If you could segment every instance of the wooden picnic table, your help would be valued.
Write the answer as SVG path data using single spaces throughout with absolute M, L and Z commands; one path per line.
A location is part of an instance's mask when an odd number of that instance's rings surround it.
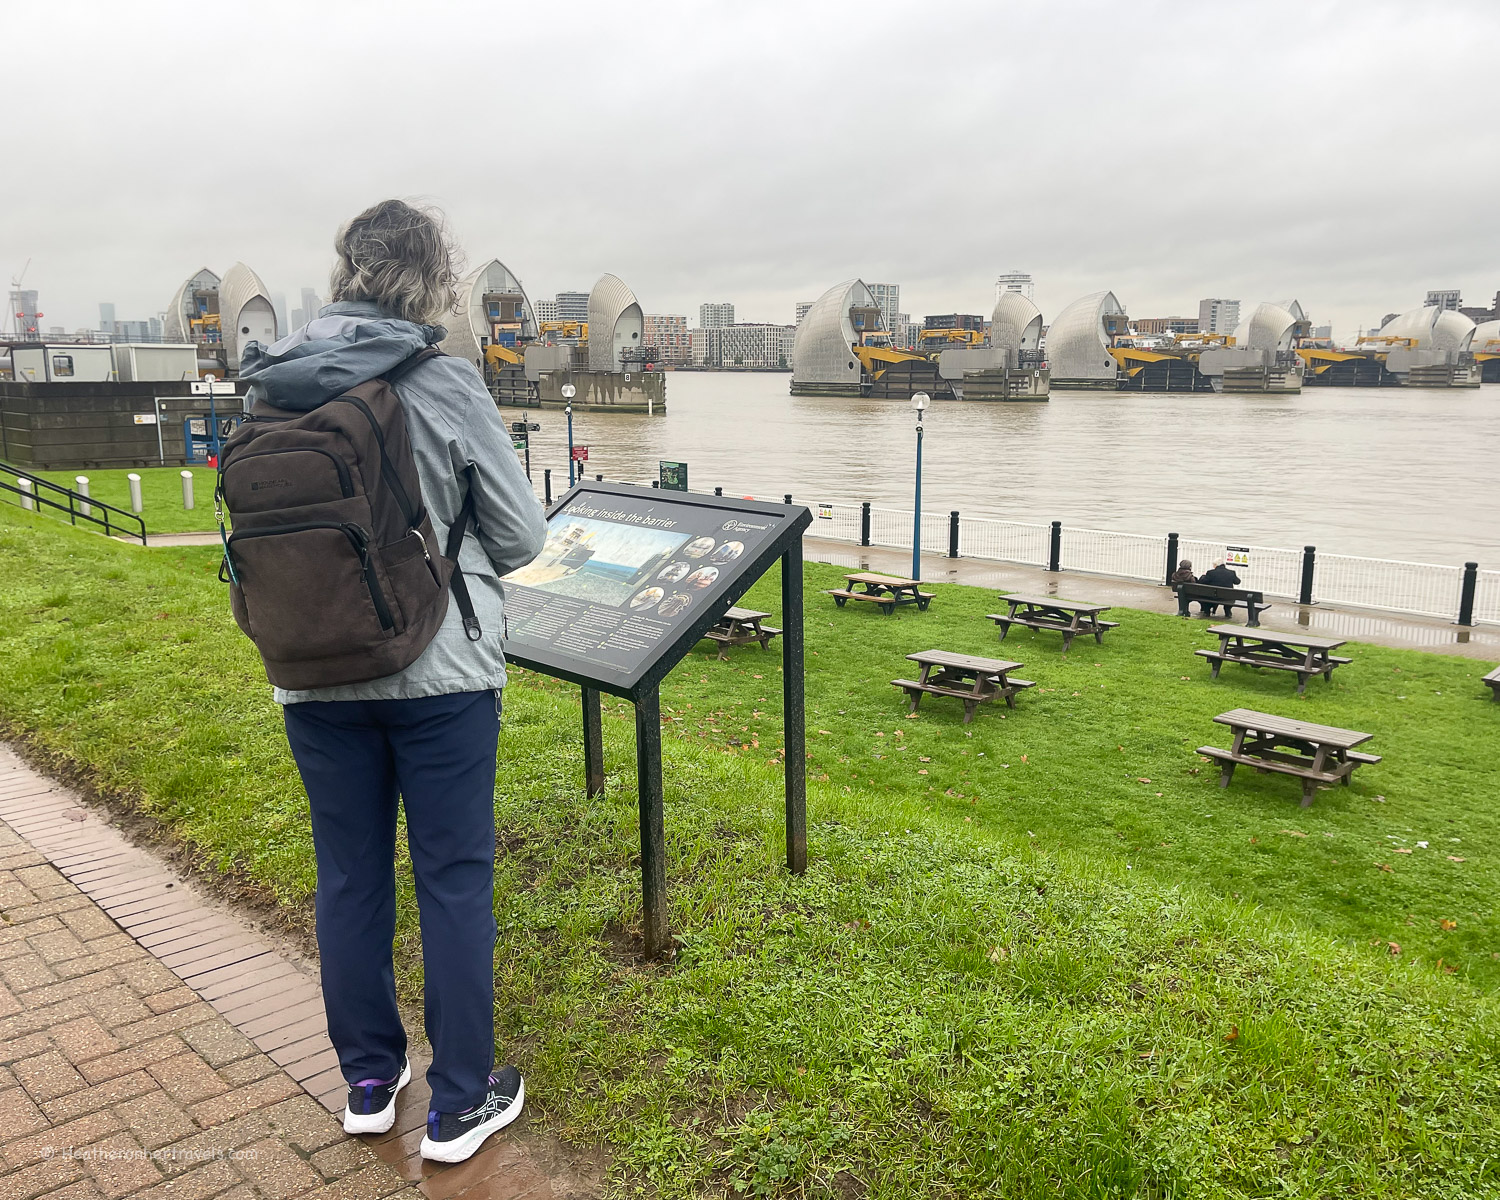
M 1220 787 L 1227 787 L 1237 765 L 1253 766 L 1257 771 L 1283 773 L 1299 778 L 1302 784 L 1302 808 L 1312 804 L 1317 784 L 1347 784 L 1356 765 L 1379 763 L 1382 758 L 1352 749 L 1372 738 L 1371 734 L 1281 717 L 1251 710 L 1235 709 L 1212 718 L 1235 732 L 1231 751 L 1212 747 L 1200 747 L 1197 752 L 1221 762 Z
M 1489 686 L 1492 690 L 1492 697 L 1495 701 L 1500 702 L 1500 667 L 1497 667 L 1481 678 L 1482 682 Z
M 768 648 L 771 639 L 781 634 L 781 629 L 763 624 L 772 614 L 738 607 L 729 607 L 715 626 L 704 634 L 705 638 L 719 644 L 718 657 L 722 660 L 728 658 L 724 651 L 730 646 L 758 642 L 763 650 Z
M 852 572 L 845 575 L 848 586 L 842 589 L 830 589 L 827 594 L 833 596 L 839 608 L 852 600 L 878 604 L 886 615 L 890 615 L 900 605 L 916 604 L 920 611 L 925 611 L 935 594 L 922 591 L 919 580 L 867 572 Z
M 895 679 L 891 684 L 904 690 L 910 697 L 910 711 L 915 714 L 923 694 L 950 696 L 963 700 L 965 707 L 964 723 L 970 723 L 979 704 L 1001 698 L 1013 709 L 1017 691 L 1034 686 L 1032 681 L 1010 678 L 1008 673 L 1025 665 L 1018 662 L 998 660 L 934 649 L 910 654 L 905 657 L 922 665 L 921 678 L 917 680 Z
M 1295 672 L 1298 678 L 1297 692 L 1304 695 L 1308 679 L 1320 674 L 1329 682 L 1334 669 L 1352 660 L 1331 653 L 1345 644 L 1345 640 L 1308 635 L 1277 632 L 1232 625 L 1217 625 L 1209 628 L 1208 632 L 1220 638 L 1219 650 L 1195 650 L 1195 654 L 1212 662 L 1212 678 L 1218 678 L 1223 663 L 1230 662 L 1257 668 L 1265 667 Z
M 1000 641 L 1004 640 L 1012 625 L 1021 625 L 1032 629 L 1060 631 L 1063 635 L 1063 653 L 1067 652 L 1073 639 L 1080 634 L 1092 634 L 1101 645 L 1103 633 L 1118 626 L 1118 622 L 1101 621 L 1098 614 L 1108 611 L 1111 606 L 1092 603 L 1064 600 L 1054 597 L 1027 595 L 1015 593 L 1000 596 L 1008 606 L 1007 614 L 989 614 L 988 618 L 1000 625 Z

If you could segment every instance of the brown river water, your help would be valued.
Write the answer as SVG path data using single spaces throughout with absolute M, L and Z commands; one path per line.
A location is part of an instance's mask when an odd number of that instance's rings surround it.
M 923 445 L 923 509 L 1157 535 L 1171 531 L 1212 541 L 1297 548 L 1310 543 L 1327 552 L 1445 564 L 1476 560 L 1485 568 L 1500 568 L 1500 484 L 1500 384 L 1470 390 L 1310 388 L 1291 396 L 1054 392 L 1049 403 L 940 403 L 928 410 Z M 663 459 L 687 462 L 691 490 L 776 498 L 790 491 L 802 502 L 863 500 L 910 511 L 916 438 L 911 408 L 896 401 L 789 396 L 787 373 L 672 372 L 667 383 L 668 415 L 574 414 L 575 443 L 589 446 L 588 472 L 614 480 L 649 482 Z M 566 419 L 560 411 L 530 411 L 543 428 L 532 436 L 533 478 L 540 492 L 543 467 L 552 467 L 554 495 L 567 481 Z

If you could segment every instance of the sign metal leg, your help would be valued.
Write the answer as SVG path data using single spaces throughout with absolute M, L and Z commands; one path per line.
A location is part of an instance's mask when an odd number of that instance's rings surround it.
M 806 815 L 806 778 L 803 613 L 803 560 L 800 540 L 782 555 L 781 565 L 783 622 L 785 629 L 782 640 L 783 660 L 786 834 L 788 868 L 794 875 L 805 872 L 807 853 Z
M 600 694 L 597 689 L 582 687 L 582 699 L 586 796 L 591 799 L 602 795 L 605 789 L 605 777 L 602 738 L 602 723 Z
M 643 898 L 643 934 L 647 958 L 659 958 L 667 948 L 665 849 L 663 801 L 662 751 L 659 689 L 655 688 L 636 702 L 636 739 Z

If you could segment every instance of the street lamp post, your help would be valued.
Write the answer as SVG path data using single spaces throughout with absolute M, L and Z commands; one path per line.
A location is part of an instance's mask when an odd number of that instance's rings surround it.
M 569 455 L 568 467 L 569 487 L 574 486 L 575 479 L 573 430 L 571 401 L 576 394 L 576 387 L 569 381 L 561 387 L 560 392 L 566 402 L 565 409 L 567 420 Z
M 920 580 L 921 528 L 921 474 L 924 413 L 930 401 L 929 395 L 923 391 L 912 395 L 911 403 L 916 415 L 916 450 L 914 520 L 912 580 Z

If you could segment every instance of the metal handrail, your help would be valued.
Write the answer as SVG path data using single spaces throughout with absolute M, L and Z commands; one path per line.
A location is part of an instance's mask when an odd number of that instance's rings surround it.
M 139 538 L 142 545 L 147 545 L 146 526 L 140 516 L 78 492 L 0 460 L 0 491 L 6 499 L 25 509 L 29 499 L 39 512 L 42 506 L 67 513 L 71 524 L 76 525 L 80 519 L 102 527 L 107 536 L 118 534 Z M 18 486 L 21 479 L 30 482 L 33 490 L 28 491 Z M 66 505 L 40 489 L 66 498 Z M 126 522 L 133 522 L 138 528 L 131 531 Z M 103 510 L 103 516 L 96 515 L 93 510 Z M 17 482 L 9 482 L 8 476 L 14 476 Z M 86 506 L 90 511 L 81 511 L 79 506 Z M 114 514 L 117 519 L 112 522 L 109 514 Z

